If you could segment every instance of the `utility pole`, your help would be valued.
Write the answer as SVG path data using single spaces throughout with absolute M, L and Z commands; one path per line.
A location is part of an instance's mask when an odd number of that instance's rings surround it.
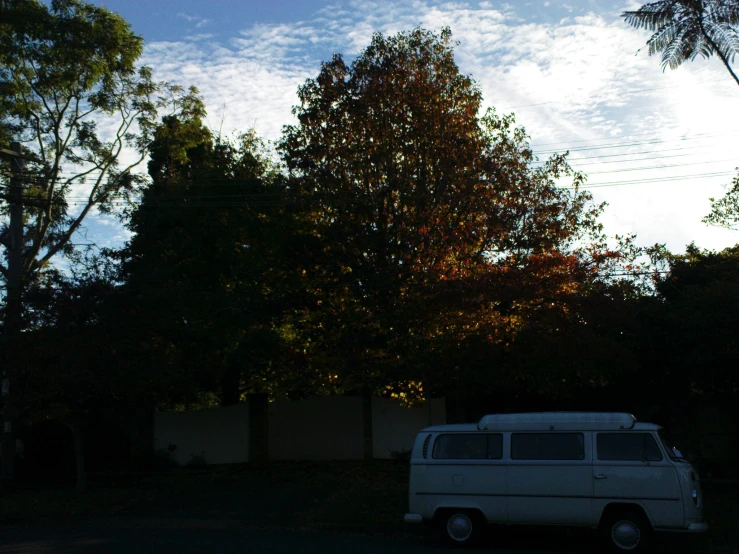
M 20 142 L 12 142 L 10 151 L 4 150 L 11 158 L 12 173 L 8 196 L 10 212 L 9 235 L 6 246 L 7 256 L 6 305 L 2 339 L 7 347 L 21 329 L 22 260 L 24 221 L 23 206 L 23 194 L 21 182 L 21 173 L 24 164 L 21 152 Z M 2 456 L 0 478 L 0 486 L 4 492 L 9 489 L 14 479 L 16 447 L 14 425 L 17 417 L 15 399 L 16 395 L 11 385 L 13 369 L 8 367 L 7 357 L 2 368 L 3 430 L 1 449 Z

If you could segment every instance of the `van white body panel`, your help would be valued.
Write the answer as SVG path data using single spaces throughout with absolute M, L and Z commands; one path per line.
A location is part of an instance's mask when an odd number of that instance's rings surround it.
M 536 461 L 519 462 L 508 467 L 508 513 L 510 523 L 541 524 L 558 524 L 583 525 L 590 520 L 592 493 L 592 479 L 588 462 L 571 462 L 563 463 Z
M 636 422 L 629 414 L 548 413 L 544 414 L 495 414 L 485 417 L 477 424 L 435 426 L 422 430 L 417 437 L 412 453 L 407 521 L 433 520 L 438 511 L 445 508 L 463 508 L 479 510 L 488 522 L 510 524 L 543 524 L 598 527 L 605 510 L 617 504 L 642 508 L 654 529 L 700 532 L 707 528 L 702 517 L 702 495 L 697 474 L 690 464 L 675 455 L 660 441 L 658 425 Z M 481 444 L 489 445 L 483 453 L 477 448 Z
M 508 519 L 507 513 L 506 486 L 507 480 L 505 463 L 476 463 L 476 461 L 464 461 L 467 463 L 458 465 L 430 464 L 426 467 L 425 474 L 428 490 L 418 495 L 424 497 L 425 509 L 422 513 L 433 515 L 437 509 L 445 507 L 465 507 L 481 509 L 490 522 L 507 523 Z

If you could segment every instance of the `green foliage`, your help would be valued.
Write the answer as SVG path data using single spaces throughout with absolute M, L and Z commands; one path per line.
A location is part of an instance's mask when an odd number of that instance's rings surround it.
M 94 205 L 103 211 L 110 210 L 114 199 L 131 195 L 139 181 L 130 170 L 143 159 L 154 127 L 157 107 L 162 104 L 157 94 L 160 87 L 153 82 L 149 68 L 136 69 L 135 64 L 142 51 L 143 42 L 121 17 L 103 8 L 76 0 L 54 0 L 50 5 L 34 0 L 11 0 L 3 3 L 0 28 L 0 135 L 20 141 L 28 158 L 23 180 L 26 209 L 25 241 L 27 246 L 23 254 L 23 281 L 31 279 L 58 254 L 72 255 L 74 247 L 70 240 Z M 121 153 L 127 148 L 139 155 L 129 163 L 121 164 Z M 6 246 L 8 231 L 5 224 L 0 231 L 0 243 Z M 3 215 L 7 214 L 7 206 L 3 203 L 0 208 Z M 109 125 L 114 131 L 102 130 Z
M 229 141 L 214 138 L 202 122 L 205 110 L 196 90 L 191 89 L 171 116 L 164 117 L 150 146 L 149 173 L 153 182 L 144 190 L 141 203 L 131 212 L 128 227 L 135 234 L 120 254 L 122 293 L 128 304 L 127 322 L 135 331 L 131 340 L 160 375 L 171 375 L 171 389 L 164 395 L 175 404 L 191 405 L 205 391 L 220 391 L 220 401 L 229 405 L 239 401 L 243 393 L 260 387 L 279 355 L 280 339 L 276 329 L 283 275 L 284 257 L 277 256 L 288 240 L 281 217 L 281 190 L 271 162 L 258 138 L 249 132 Z
M 622 15 L 627 23 L 637 28 L 644 28 L 654 33 L 647 43 L 650 55 L 662 52 L 662 67 L 675 69 L 685 61 L 695 59 L 699 54 L 706 59 L 715 54 L 720 58 L 738 85 L 739 80 L 730 65 L 739 47 L 739 3 L 735 0 L 661 0 L 643 5 L 638 11 L 625 11 Z
M 736 176 L 725 195 L 721 199 L 710 198 L 712 209 L 710 213 L 703 219 L 704 223 L 733 230 L 739 230 L 739 176 Z
M 725 401 L 736 396 L 739 391 L 739 380 L 736 373 L 736 368 L 739 361 L 739 348 L 736 338 L 738 328 L 736 315 L 739 311 L 739 247 L 731 247 L 719 252 L 701 250 L 691 244 L 684 256 L 676 256 L 671 264 L 671 273 L 659 283 L 658 290 L 665 303 L 660 308 L 663 324 L 667 329 L 668 352 L 675 378 L 690 390 L 692 394 Z

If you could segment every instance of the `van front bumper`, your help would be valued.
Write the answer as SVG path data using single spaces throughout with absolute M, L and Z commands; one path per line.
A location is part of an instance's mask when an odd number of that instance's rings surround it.
M 423 519 L 421 515 L 419 514 L 408 513 L 404 515 L 404 522 L 409 523 L 422 523 Z

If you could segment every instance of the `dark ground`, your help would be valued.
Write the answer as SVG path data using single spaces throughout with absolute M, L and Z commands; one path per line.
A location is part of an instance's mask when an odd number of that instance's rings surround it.
M 0 500 L 0 553 L 11 552 L 254 552 L 441 552 L 447 549 L 424 527 L 402 524 L 402 517 L 407 508 L 407 464 L 379 461 L 371 463 L 273 463 L 265 466 L 245 465 L 207 469 L 176 470 L 154 474 L 100 475 L 92 480 L 89 493 L 79 498 L 69 489 L 21 489 Z M 739 481 L 705 481 L 704 485 L 706 514 L 712 532 L 702 536 L 667 535 L 655 551 L 702 553 L 739 554 Z M 516 554 L 542 554 L 550 552 L 590 553 L 602 550 L 596 534 L 588 530 L 524 528 L 503 529 L 491 528 L 482 550 Z

